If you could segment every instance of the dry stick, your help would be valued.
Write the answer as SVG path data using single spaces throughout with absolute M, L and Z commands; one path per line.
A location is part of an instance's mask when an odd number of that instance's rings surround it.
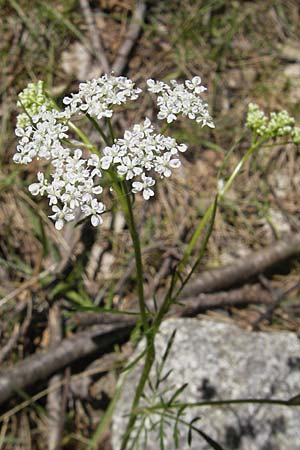
M 274 289 L 272 285 L 268 280 L 261 276 L 260 279 L 261 283 L 268 291 L 271 297 L 272 297 L 272 301 L 265 312 L 261 314 L 259 318 L 252 323 L 252 329 L 257 330 L 261 322 L 265 320 L 270 321 L 272 317 L 274 312 L 280 304 L 285 297 L 293 291 L 300 286 L 300 281 L 298 281 L 286 290 L 282 291 L 278 289 Z
M 3 371 L 0 376 L 0 405 L 6 401 L 18 390 L 23 390 L 41 380 L 45 379 L 62 368 L 81 358 L 96 352 L 104 352 L 114 344 L 129 336 L 129 334 L 135 319 L 130 318 L 120 324 L 106 325 L 97 326 L 88 331 L 80 333 L 70 338 L 65 339 L 50 350 L 46 351 L 39 351 L 20 362 L 15 364 L 13 368 Z
M 112 67 L 112 71 L 117 75 L 121 74 L 125 68 L 127 64 L 128 57 L 140 33 L 141 27 L 144 20 L 146 9 L 146 5 L 144 1 L 138 0 L 134 11 L 132 17 L 130 24 L 123 43 L 120 48 L 117 56 L 114 62 Z
M 279 241 L 266 248 L 253 253 L 236 263 L 210 271 L 206 271 L 197 276 L 197 280 L 188 284 L 183 290 L 179 298 L 183 300 L 188 297 L 194 296 L 200 293 L 208 293 L 230 288 L 232 285 L 241 284 L 250 278 L 263 272 L 274 265 L 278 264 L 300 252 L 300 234 L 296 233 L 288 236 L 285 240 Z
M 51 377 L 48 384 L 50 391 L 47 398 L 48 432 L 48 450 L 61 450 L 61 442 L 65 411 L 62 410 L 62 393 L 61 389 L 51 390 L 52 386 L 60 382 L 62 378 L 62 374 L 56 374 Z M 50 348 L 60 343 L 63 337 L 62 332 L 62 323 L 60 309 L 57 303 L 49 310 L 49 320 Z
M 171 309 L 169 315 L 172 316 L 193 316 L 201 312 L 203 312 L 209 309 L 222 308 L 228 306 L 245 306 L 251 304 L 262 304 L 271 305 L 273 300 L 272 295 L 266 290 L 262 288 L 258 283 L 254 285 L 247 285 L 241 288 L 228 291 L 211 294 L 199 294 L 198 296 L 186 298 L 183 306 L 177 305 Z
M 49 275 L 52 275 L 56 273 L 56 270 L 58 266 L 58 264 L 54 263 L 47 269 L 37 275 L 34 275 L 33 277 L 26 281 L 19 287 L 15 289 L 2 298 L 0 300 L 0 308 L 9 301 L 13 299 L 19 295 L 25 290 L 31 287 L 39 281 L 45 278 Z
M 104 49 L 101 40 L 101 38 L 94 21 L 93 15 L 90 8 L 88 0 L 80 0 L 80 5 L 87 25 L 89 33 L 92 46 L 95 52 L 95 56 L 100 63 L 104 72 L 110 72 L 110 66 L 106 57 Z

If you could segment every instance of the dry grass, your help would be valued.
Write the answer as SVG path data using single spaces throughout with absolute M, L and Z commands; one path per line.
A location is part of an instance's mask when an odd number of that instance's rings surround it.
M 16 114 L 16 95 L 28 82 L 44 79 L 57 101 L 89 73 L 100 73 L 99 64 L 90 51 L 86 25 L 76 0 L 46 2 L 42 0 L 27 1 L 3 0 L 0 4 L 2 15 L 0 53 L 3 60 L 0 87 L 1 102 L 0 169 L 0 293 L 3 298 L 13 292 L 8 301 L 1 303 L 0 334 L 3 345 L 8 342 L 17 323 L 25 324 L 17 342 L 3 363 L 4 368 L 47 344 L 48 308 L 54 302 L 60 302 L 65 320 L 75 307 L 79 297 L 88 303 L 92 299 L 98 305 L 127 307 L 132 299 L 135 280 L 134 271 L 130 272 L 120 288 L 122 302 L 113 289 L 132 260 L 132 251 L 122 217 L 113 209 L 91 247 L 85 247 L 71 229 L 58 234 L 48 218 L 46 202 L 31 200 L 26 188 L 33 180 L 38 164 L 28 168 L 15 167 L 10 160 L 16 144 L 13 132 Z M 185 122 L 173 128 L 175 137 L 188 143 L 190 148 L 183 165 L 171 182 L 159 185 L 156 200 L 144 206 L 139 198 L 136 202 L 144 245 L 149 247 L 145 255 L 146 276 L 149 286 L 169 252 L 180 256 L 196 224 L 216 192 L 216 176 L 225 154 L 244 131 L 244 121 L 247 104 L 252 100 L 268 111 L 285 107 L 299 119 L 300 75 L 300 12 L 297 0 L 279 1 L 174 0 L 170 2 L 151 1 L 141 37 L 128 63 L 128 75 L 141 84 L 146 78 L 155 77 L 168 80 L 200 74 L 208 88 L 207 98 L 216 122 L 216 130 L 207 131 Z M 275 149 L 265 148 L 258 157 L 249 163 L 222 203 L 216 219 L 215 230 L 203 265 L 214 267 L 227 263 L 300 227 L 299 194 L 299 153 L 296 147 L 278 145 Z M 84 449 L 107 404 L 114 381 L 107 377 L 83 377 L 78 393 L 69 393 L 63 443 L 63 449 Z M 0 423 L 0 449 L 44 449 L 47 430 L 44 399 L 39 399 Z M 113 61 L 124 36 L 133 4 L 131 0 L 100 0 L 92 2 L 96 23 L 107 51 L 109 61 Z M 299 293 L 295 293 L 285 308 L 274 315 L 273 326 L 294 330 L 300 320 Z M 151 113 L 151 104 L 145 98 L 136 110 L 127 112 L 123 119 L 125 126 Z M 294 282 L 299 266 L 297 260 L 283 273 L 272 279 L 280 287 Z M 257 306 L 245 310 L 231 309 L 226 312 L 241 321 L 253 321 L 261 311 Z M 247 136 L 230 157 L 222 175 L 226 178 L 247 148 Z M 51 268 L 69 253 L 73 255 L 67 274 L 52 274 Z M 162 278 L 157 287 L 164 287 L 166 279 Z M 33 393 L 48 387 L 42 384 Z M 87 394 L 92 389 L 94 400 Z M 65 334 L 73 332 L 66 327 Z

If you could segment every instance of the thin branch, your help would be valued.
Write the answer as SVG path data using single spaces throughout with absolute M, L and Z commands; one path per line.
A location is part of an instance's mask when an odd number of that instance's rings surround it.
M 235 285 L 244 283 L 247 280 L 265 271 L 275 265 L 281 263 L 291 257 L 300 253 L 300 233 L 289 235 L 286 239 L 276 242 L 270 246 L 248 255 L 246 258 L 241 259 L 236 263 L 210 271 L 206 271 L 197 276 L 197 280 L 188 284 L 183 290 L 180 296 L 181 301 L 188 297 L 195 296 L 201 293 L 208 293 L 227 289 Z
M 106 56 L 99 32 L 95 24 L 88 0 L 80 0 L 80 5 L 89 31 L 90 39 L 93 48 L 95 52 L 95 56 L 100 63 L 104 72 L 110 72 L 110 66 Z
M 116 76 L 122 74 L 127 64 L 128 57 L 135 43 L 139 36 L 144 19 L 146 11 L 146 5 L 144 1 L 138 0 L 134 11 L 132 16 L 131 23 L 130 23 L 123 43 L 120 48 L 116 59 L 113 64 L 112 70 Z
M 17 323 L 14 328 L 12 333 L 9 339 L 5 345 L 4 345 L 0 351 L 0 364 L 3 362 L 12 351 L 14 348 L 19 338 L 20 334 L 20 324 Z
M 232 306 L 246 306 L 250 304 L 260 304 L 271 305 L 273 300 L 271 294 L 266 290 L 261 288 L 259 284 L 254 285 L 246 285 L 241 288 L 228 291 L 220 292 L 209 294 L 200 294 L 194 297 L 189 297 L 185 299 L 183 304 L 174 306 L 171 310 L 169 315 L 175 316 L 174 315 L 183 317 L 192 316 L 210 309 L 222 308 Z
M 81 358 L 96 352 L 102 352 L 106 351 L 115 343 L 119 342 L 128 337 L 132 328 L 134 319 L 129 318 L 121 324 L 105 325 L 97 326 L 90 330 L 65 339 L 50 350 L 46 351 L 39 351 L 16 364 L 10 369 L 3 371 L 0 376 L 0 405 L 5 402 L 14 395 L 16 391 L 25 389 L 39 381 L 45 379 L 54 373 Z

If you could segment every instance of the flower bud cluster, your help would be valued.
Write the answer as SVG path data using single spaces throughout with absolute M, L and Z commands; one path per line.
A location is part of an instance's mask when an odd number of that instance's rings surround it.
M 155 194 L 151 188 L 155 185 L 154 179 L 148 173 L 155 172 L 159 174 L 161 178 L 166 177 L 171 177 L 172 169 L 180 167 L 181 163 L 177 156 L 179 152 L 185 152 L 187 148 L 185 144 L 178 144 L 174 138 L 155 133 L 154 128 L 150 121 L 147 117 L 143 124 L 135 124 L 131 131 L 126 130 L 123 139 L 117 139 L 111 147 L 107 146 L 103 151 L 104 156 L 100 160 L 101 168 L 106 170 L 115 165 L 118 175 L 125 177 L 126 180 L 138 179 L 132 183 L 133 193 L 142 192 L 145 201 Z
M 299 144 L 300 142 L 300 128 L 295 126 L 295 119 L 288 114 L 287 111 L 283 110 L 278 112 L 271 112 L 269 119 L 262 110 L 259 109 L 258 105 L 250 103 L 248 107 L 247 119 L 246 120 L 246 125 L 259 136 L 276 139 L 275 138 L 279 137 L 290 136 L 294 143 Z
M 24 128 L 32 123 L 30 118 L 38 114 L 39 108 L 42 105 L 48 109 L 52 109 L 53 105 L 52 101 L 46 95 L 43 81 L 40 80 L 36 83 L 29 83 L 27 87 L 18 95 L 18 99 L 17 106 L 22 107 L 26 112 L 18 115 L 17 120 L 17 128 Z
M 157 104 L 159 107 L 158 119 L 166 119 L 168 124 L 176 120 L 178 115 L 181 114 L 205 126 L 206 125 L 214 129 L 214 124 L 208 110 L 208 104 L 202 100 L 199 94 L 207 89 L 201 85 L 201 77 L 196 76 L 191 80 L 186 80 L 184 84 L 180 84 L 175 80 L 171 80 L 170 85 L 160 81 L 156 81 L 151 79 L 147 80 L 148 90 L 153 93 L 158 94 L 157 100 Z
M 79 92 L 63 99 L 63 103 L 70 108 L 71 114 L 80 113 L 88 114 L 92 117 L 99 119 L 106 117 L 111 117 L 113 112 L 113 106 L 120 105 L 128 100 L 136 100 L 142 89 L 134 88 L 134 82 L 126 77 L 117 77 L 106 74 L 99 78 L 91 80 L 84 83 L 79 83 Z

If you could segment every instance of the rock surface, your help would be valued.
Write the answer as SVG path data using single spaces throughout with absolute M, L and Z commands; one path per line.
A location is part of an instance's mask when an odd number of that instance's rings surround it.
M 189 383 L 178 399 L 182 402 L 196 402 L 207 400 L 250 398 L 271 398 L 288 399 L 300 394 L 300 341 L 296 335 L 289 332 L 255 333 L 246 331 L 232 324 L 208 320 L 188 319 L 172 319 L 164 322 L 157 340 L 157 361 L 160 362 L 172 332 L 176 330 L 175 338 L 161 375 L 162 378 L 171 370 L 168 377 L 160 383 L 159 390 L 165 400 L 170 399 L 173 392 L 185 383 Z M 194 424 L 203 432 L 215 440 L 226 450 L 300 450 L 300 407 L 249 404 L 221 407 L 199 407 L 186 410 L 183 419 L 188 422 L 197 416 L 201 419 Z M 127 419 L 124 415 L 128 413 L 141 368 L 140 362 L 128 376 L 122 396 L 115 411 L 112 436 L 114 450 L 119 450 L 121 438 Z M 183 450 L 204 450 L 212 448 L 199 434 L 193 433 L 192 446 L 187 444 L 187 428 L 181 425 L 178 449 Z M 160 446 L 158 435 L 159 425 L 147 433 L 147 443 L 144 439 L 146 433 L 141 433 L 140 439 L 132 448 L 136 450 L 159 450 Z M 166 450 L 175 450 L 175 444 L 172 437 L 173 427 L 164 426 L 166 433 L 164 442 Z M 158 396 L 154 394 L 148 386 L 146 394 L 151 404 L 161 403 Z M 148 429 L 161 417 L 157 414 L 147 418 L 145 423 Z M 142 342 L 137 349 L 133 359 L 142 351 Z M 154 386 L 157 378 L 153 369 L 151 379 Z

